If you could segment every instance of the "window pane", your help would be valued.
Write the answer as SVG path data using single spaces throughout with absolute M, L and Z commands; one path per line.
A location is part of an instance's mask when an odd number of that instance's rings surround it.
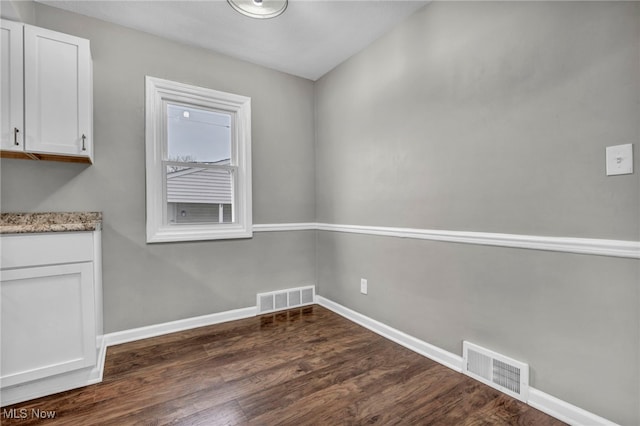
M 171 104 L 167 104 L 167 160 L 171 161 L 192 162 L 229 164 L 231 156 L 231 115 L 208 110 Z
M 168 208 L 173 219 L 170 219 L 170 223 L 178 224 L 219 223 L 232 223 L 231 213 L 232 209 L 232 204 L 211 204 L 189 203 L 169 203 Z
M 233 183 L 232 172 L 226 169 L 210 168 L 196 168 L 177 166 L 166 166 L 167 216 L 168 223 L 229 223 L 233 222 L 232 193 Z

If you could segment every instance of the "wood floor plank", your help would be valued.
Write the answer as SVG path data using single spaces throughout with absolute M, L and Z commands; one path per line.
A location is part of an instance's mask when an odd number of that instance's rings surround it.
M 291 404 L 301 400 L 309 400 L 319 396 L 315 393 L 346 381 L 352 378 L 378 370 L 378 373 L 389 356 L 389 352 L 378 353 L 377 348 L 368 345 L 355 350 L 350 354 L 355 358 L 351 361 L 346 361 L 338 356 L 329 361 L 330 364 L 326 367 L 289 381 L 258 391 L 239 399 L 240 404 L 250 418 L 261 416 L 265 413 L 277 410 L 281 411 L 288 410 Z M 398 369 L 407 366 L 397 357 Z
M 241 360 L 229 363 L 220 368 L 219 374 L 228 381 L 254 374 L 273 365 L 285 362 L 295 361 L 301 359 L 307 359 L 333 356 L 356 348 L 360 346 L 369 346 L 371 343 L 369 337 L 346 335 L 334 339 L 332 345 L 328 345 L 327 343 L 317 344 L 300 345 L 299 349 L 292 351 L 290 347 L 284 346 L 272 350 L 258 349 L 249 357 L 245 357 Z
M 2 425 L 213 425 L 335 425 L 339 424 L 430 425 L 527 425 L 556 426 L 562 423 L 512 398 L 381 337 L 324 308 L 313 306 L 189 330 L 115 346 L 108 349 L 102 383 L 3 408 L 3 414 L 15 409 L 55 411 L 56 417 L 49 420 L 0 418 Z
M 399 374 L 388 377 L 386 382 L 378 383 L 370 388 L 366 394 L 358 398 L 343 409 L 333 414 L 330 421 L 338 421 L 342 418 L 352 418 L 359 423 L 384 423 L 388 420 L 393 423 L 394 419 L 402 419 L 403 415 L 410 413 L 414 410 L 413 401 L 424 399 L 438 398 L 436 390 L 440 391 L 448 389 L 456 385 L 457 381 L 446 368 L 439 365 L 426 366 L 421 362 L 413 361 L 412 366 Z
M 179 399 L 199 390 L 224 386 L 224 381 L 215 373 L 215 369 L 210 368 L 206 365 L 189 364 L 181 365 L 174 365 L 170 367 L 135 372 L 129 375 L 126 380 L 109 381 L 93 387 L 94 400 L 81 405 L 69 405 L 57 408 L 58 414 L 66 420 L 60 424 L 73 424 L 94 412 L 99 412 L 101 422 L 116 418 L 127 412 L 138 410 L 140 407 L 167 403 L 175 399 Z
M 219 424 L 230 425 L 246 424 L 246 418 L 235 400 L 216 405 L 209 400 L 201 398 L 198 394 L 191 394 L 179 400 L 173 400 L 160 404 L 145 407 L 108 420 L 103 420 L 96 424 L 103 426 L 130 426 L 153 423 L 158 425 L 179 424 L 194 424 L 215 425 Z
M 246 417 L 236 402 L 234 401 L 220 406 L 213 407 L 207 406 L 199 411 L 193 412 L 189 416 L 178 418 L 167 423 L 164 423 L 164 418 L 162 424 L 172 425 L 197 426 L 224 425 L 229 425 L 229 426 L 246 424 Z

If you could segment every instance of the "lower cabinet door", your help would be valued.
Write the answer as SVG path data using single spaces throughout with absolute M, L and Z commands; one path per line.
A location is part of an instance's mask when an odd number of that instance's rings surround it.
M 96 360 L 96 341 L 93 275 L 93 262 L 16 269 L 0 271 L 0 288 L 1 312 L 0 316 L 1 340 L 0 377 L 2 388 L 94 365 Z

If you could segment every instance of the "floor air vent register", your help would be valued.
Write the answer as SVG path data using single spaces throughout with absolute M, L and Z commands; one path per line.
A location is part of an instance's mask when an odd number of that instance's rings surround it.
M 315 286 L 308 286 L 304 287 L 294 288 L 264 293 L 257 294 L 257 315 L 313 304 L 315 300 Z
M 527 364 L 514 360 L 505 356 L 465 341 L 463 343 L 463 373 L 521 401 L 527 402 L 528 396 L 529 368 Z

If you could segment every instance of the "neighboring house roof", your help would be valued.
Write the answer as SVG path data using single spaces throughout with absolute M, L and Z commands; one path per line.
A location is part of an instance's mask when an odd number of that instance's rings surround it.
M 167 178 L 167 202 L 172 203 L 194 203 L 217 204 L 232 204 L 232 184 L 230 171 L 223 169 L 199 168 L 187 168 L 174 172 L 168 173 Z

